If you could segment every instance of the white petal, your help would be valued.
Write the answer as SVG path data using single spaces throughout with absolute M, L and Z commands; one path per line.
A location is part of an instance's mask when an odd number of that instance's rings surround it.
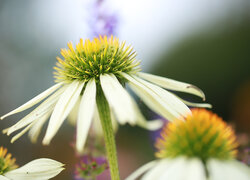
M 170 166 L 172 161 L 167 159 L 162 159 L 164 160 L 159 160 L 157 164 L 142 177 L 142 180 L 158 180 L 169 166 Z
M 250 178 L 250 168 L 244 164 L 235 160 L 223 161 L 213 159 L 208 161 L 207 166 L 210 178 L 208 179 L 213 180 L 249 180 Z
M 196 95 L 200 97 L 204 100 L 205 100 L 205 96 L 203 92 L 197 87 L 193 85 L 186 83 L 163 77 L 150 74 L 146 73 L 138 72 L 137 75 L 142 78 L 160 86 L 164 88 L 176 91 L 184 92 Z
M 75 105 L 72 109 L 68 116 L 68 118 L 67 118 L 69 123 L 74 126 L 75 126 L 77 122 L 78 112 L 81 100 L 81 96 L 80 96 L 77 101 Z
M 121 73 L 129 82 L 129 84 L 133 91 L 153 110 L 165 118 L 169 120 L 173 120 L 177 118 L 181 118 L 182 116 L 177 112 L 180 112 L 180 110 L 184 110 L 184 112 L 190 112 L 190 111 L 187 107 L 183 106 L 184 103 L 181 104 L 180 102 L 181 101 L 176 98 L 165 99 L 166 97 L 164 96 L 169 96 L 165 93 L 168 92 L 164 90 L 159 87 L 153 85 L 153 84 L 149 85 L 147 82 L 135 77 L 131 77 L 131 76 L 125 73 Z M 175 107 L 169 105 L 170 101 L 171 101 L 171 105 L 173 104 L 174 106 Z M 184 114 L 186 115 L 187 114 L 183 113 L 184 116 Z M 177 99 L 178 101 L 175 100 Z
M 135 124 L 135 120 L 136 118 L 135 113 L 133 109 L 133 105 L 131 99 L 132 99 L 128 92 L 124 89 L 120 83 L 114 75 L 110 75 L 106 74 L 100 76 L 101 86 L 106 97 L 108 102 L 113 110 L 118 119 L 121 124 L 128 122 L 131 124 Z
M 163 175 L 158 179 L 161 180 L 169 179 L 172 180 L 206 180 L 206 176 L 204 168 L 202 162 L 199 160 L 194 158 L 190 158 L 180 157 L 178 158 L 172 159 L 171 165 L 167 168 L 165 170 Z
M 35 121 L 31 123 L 27 126 L 20 132 L 11 139 L 11 143 L 13 143 L 18 139 L 24 134 L 32 127 L 35 122 Z
M 63 166 L 63 164 L 54 160 L 44 158 L 40 159 L 37 159 L 32 161 L 21 167 L 14 170 L 8 172 L 3 175 L 14 180 L 46 180 L 56 176 L 57 175 L 65 168 L 61 167 Z
M 199 159 L 195 158 L 189 158 L 191 159 L 187 159 L 187 163 L 186 167 L 184 167 L 185 174 L 184 172 L 183 174 L 184 176 L 182 177 L 186 180 L 207 180 L 206 175 L 205 168 L 203 164 Z
M 14 114 L 25 110 L 33 106 L 41 101 L 51 94 L 63 84 L 61 83 L 59 83 L 55 85 L 45 91 L 32 99 L 21 106 L 8 113 L 0 118 L 0 119 L 4 119 L 6 117 Z
M 30 113 L 20 120 L 15 124 L 9 128 L 8 127 L 7 134 L 8 135 L 9 135 L 15 131 L 16 131 L 24 127 L 32 122 L 37 119 L 45 115 L 49 111 L 51 111 L 54 107 L 56 103 L 59 98 L 59 97 L 63 92 L 65 89 L 65 87 L 63 87 L 61 88 L 46 100 Z
M 148 130 L 152 130 L 153 131 L 158 129 L 162 127 L 164 123 L 163 122 L 161 119 L 151 120 L 152 121 L 147 121 L 141 112 L 135 101 L 133 99 L 133 108 L 136 113 L 136 124 L 139 126 Z
M 136 179 L 148 170 L 156 165 L 157 165 L 157 161 L 152 161 L 144 165 L 135 171 L 124 180 L 134 180 Z
M 76 147 L 78 151 L 78 152 L 82 152 L 86 141 L 89 130 L 93 116 L 96 103 L 96 84 L 94 79 L 92 79 L 87 84 L 82 97 L 78 114 L 77 125 L 76 143 Z
M 37 120 L 31 128 L 28 135 L 32 143 L 35 143 L 36 142 L 39 135 L 44 124 L 48 119 L 52 112 L 52 110 L 50 111 L 39 119 L 40 120 Z
M 43 143 L 44 145 L 48 145 L 56 133 L 67 116 L 71 110 L 74 106 L 76 102 L 79 97 L 81 92 L 84 85 L 84 83 L 80 83 L 76 81 L 74 82 L 72 82 L 69 86 L 60 97 L 60 98 L 57 103 L 51 116 L 48 127 L 46 133 L 45 138 L 44 136 Z
M 175 109 L 175 111 L 179 113 L 180 115 L 184 116 L 190 113 L 191 113 L 190 109 L 181 101 L 173 94 L 161 88 L 160 87 L 153 84 L 149 83 L 148 82 L 136 77 L 137 76 L 133 76 L 136 80 L 143 84 L 154 91 L 159 96 L 171 107 Z
M 0 176 L 0 180 L 12 180 L 8 178 L 1 175 Z
M 188 106 L 194 107 L 207 108 L 212 108 L 212 105 L 207 103 L 194 103 L 181 99 L 180 100 Z

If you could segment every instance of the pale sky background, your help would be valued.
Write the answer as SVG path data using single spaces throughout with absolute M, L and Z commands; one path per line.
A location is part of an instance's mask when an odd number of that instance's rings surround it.
M 78 42 L 80 38 L 84 39 L 90 37 L 91 30 L 88 23 L 91 14 L 90 9 L 93 2 L 92 0 L 29 0 L 16 1 L 2 0 L 0 3 L 0 60 L 4 77 L 0 78 L 2 86 L 1 88 L 2 98 L 12 94 L 7 103 L 13 104 L 21 104 L 53 84 L 52 69 L 56 61 L 55 57 L 59 55 L 60 49 L 66 47 L 67 42 L 72 41 L 74 44 Z M 248 0 L 160 0 L 107 0 L 107 9 L 116 12 L 119 16 L 118 37 L 122 40 L 126 40 L 127 43 L 132 44 L 138 55 L 138 59 L 142 60 L 141 66 L 144 71 L 149 71 L 162 51 L 167 51 L 179 40 L 191 33 L 203 29 L 220 20 L 228 18 L 228 14 L 240 14 L 242 8 L 246 8 L 246 3 L 250 4 Z M 28 84 L 32 84 L 32 88 L 27 90 Z

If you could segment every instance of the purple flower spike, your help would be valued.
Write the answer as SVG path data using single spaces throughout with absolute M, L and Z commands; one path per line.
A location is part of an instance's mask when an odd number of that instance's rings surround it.
M 99 35 L 103 36 L 105 35 L 109 37 L 109 36 L 114 35 L 116 34 L 116 30 L 118 22 L 117 13 L 116 14 L 112 8 L 111 4 L 104 0 L 97 0 L 93 5 L 91 8 L 91 13 L 90 11 L 91 16 L 90 23 L 89 23 L 92 33 L 93 37 L 98 37 Z

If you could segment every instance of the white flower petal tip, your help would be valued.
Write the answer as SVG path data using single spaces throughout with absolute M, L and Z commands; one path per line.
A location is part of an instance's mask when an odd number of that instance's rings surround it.
M 59 84 L 56 84 L 43 92 L 32 99 L 24 104 L 8 113 L 1 117 L 0 116 L 0 120 L 2 120 L 7 117 L 9 116 L 25 110 L 33 106 L 41 101 L 47 97 L 51 94 L 63 84 L 61 83 L 57 83 Z
M 186 115 L 187 114 L 191 112 L 189 108 L 178 98 L 174 95 L 169 92 L 158 86 L 148 82 L 134 75 L 129 75 L 125 73 L 121 73 L 122 76 L 128 80 L 128 83 L 134 92 L 143 100 L 146 105 L 152 109 L 157 113 L 163 117 L 171 121 L 175 120 L 176 118 L 180 118 L 180 119 Z
M 54 177 L 59 174 L 63 169 L 64 171 L 64 164 L 54 160 L 45 158 L 40 158 L 42 159 L 37 159 L 32 161 L 21 167 L 14 170 L 12 170 L 4 174 L 5 177 L 16 180 L 46 180 Z
M 159 129 L 163 127 L 164 123 L 163 120 L 159 119 L 158 120 L 154 120 L 141 122 L 136 123 L 143 128 L 148 129 L 146 130 L 154 131 Z
M 150 74 L 141 72 L 138 72 L 137 75 L 138 76 L 144 79 L 160 86 L 164 88 L 176 91 L 184 92 L 192 94 L 201 97 L 205 102 L 205 95 L 202 90 L 195 86 L 191 84 L 186 83 L 163 77 Z

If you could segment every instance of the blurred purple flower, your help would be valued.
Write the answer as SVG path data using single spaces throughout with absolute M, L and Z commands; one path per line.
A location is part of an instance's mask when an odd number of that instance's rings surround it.
M 79 163 L 76 165 L 75 170 L 75 180 L 86 180 L 95 179 L 99 180 L 104 179 L 110 179 L 110 177 L 108 169 L 108 165 L 107 161 L 105 157 L 93 157 L 89 155 L 85 155 L 84 157 L 83 155 Z
M 90 17 L 91 18 L 89 22 L 90 27 L 92 32 L 93 37 L 98 37 L 100 34 L 101 36 L 108 35 L 106 36 L 114 35 L 116 34 L 116 30 L 118 23 L 118 19 L 117 14 L 112 8 L 112 4 L 107 1 L 103 0 L 96 0 L 93 4 L 91 8 Z

